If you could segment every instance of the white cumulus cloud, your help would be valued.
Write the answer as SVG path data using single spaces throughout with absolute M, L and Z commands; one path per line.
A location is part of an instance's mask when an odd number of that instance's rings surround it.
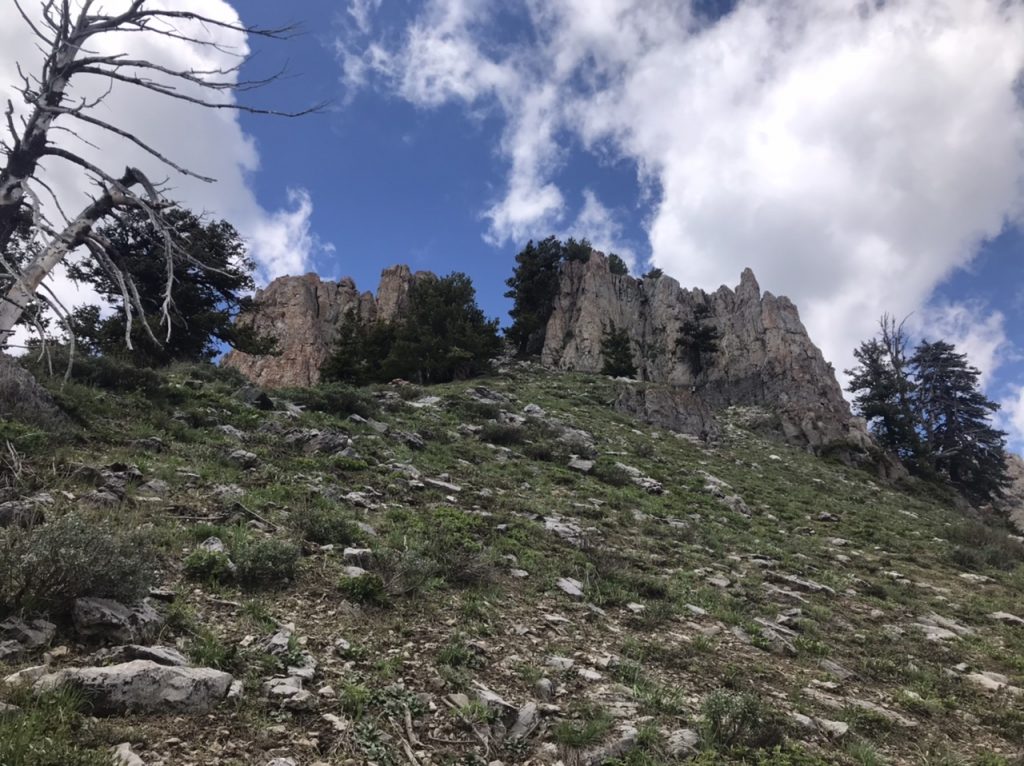
M 982 243 L 1024 212 L 1024 121 L 1020 101 L 1024 47 L 1024 4 L 997 0 L 893 0 L 880 4 L 853 0 L 742 0 L 725 17 L 708 22 L 685 0 L 522 0 L 511 4 L 488 0 L 430 0 L 395 43 L 368 41 L 360 61 L 387 90 L 424 108 L 461 103 L 470 114 L 491 109 L 505 119 L 499 150 L 508 167 L 504 191 L 484 212 L 490 242 L 517 241 L 563 227 L 578 214 L 567 201 L 577 197 L 560 176 L 569 147 L 579 145 L 601 157 L 630 160 L 656 206 L 646 225 L 654 263 L 686 284 L 710 288 L 735 283 L 744 266 L 753 266 L 764 288 L 792 296 L 813 336 L 839 370 L 851 363 L 853 346 L 873 334 L 883 311 L 902 317 L 926 306 L 936 287 L 972 260 Z M 999 350 L 989 318 L 977 317 L 983 324 L 972 330 L 957 326 L 960 338 L 973 343 L 971 361 L 989 371 L 995 368 Z M 518 11 L 529 29 L 514 44 L 502 39 L 501 15 Z

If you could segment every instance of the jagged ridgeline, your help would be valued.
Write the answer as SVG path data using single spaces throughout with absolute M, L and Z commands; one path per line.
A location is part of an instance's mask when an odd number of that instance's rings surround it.
M 735 290 L 723 286 L 713 293 L 682 288 L 676 280 L 655 272 L 639 280 L 623 272 L 615 258 L 594 251 L 588 258 L 566 258 L 559 267 L 557 284 L 543 329 L 539 356 L 544 365 L 558 370 L 599 373 L 605 370 L 609 332 L 627 340 L 639 382 L 623 386 L 617 406 L 651 423 L 692 435 L 713 434 L 718 427 L 714 412 L 730 406 L 750 407 L 751 425 L 777 430 L 791 443 L 818 450 L 835 449 L 849 455 L 872 453 L 872 445 L 861 420 L 852 417 L 832 368 L 809 337 L 791 300 L 761 291 L 752 270 L 744 271 Z M 223 362 L 262 387 L 272 388 L 314 385 L 346 322 L 395 322 L 407 310 L 412 285 L 434 275 L 395 265 L 383 271 L 377 293 L 360 292 L 351 278 L 328 282 L 314 274 L 280 277 L 256 295 L 254 311 L 240 318 L 241 323 L 278 340 L 279 355 L 259 357 L 232 351 Z

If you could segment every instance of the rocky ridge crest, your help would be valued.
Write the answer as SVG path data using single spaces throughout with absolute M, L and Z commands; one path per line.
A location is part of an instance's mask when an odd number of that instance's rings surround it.
M 604 331 L 611 325 L 628 333 L 642 383 L 624 392 L 617 406 L 655 424 L 694 435 L 715 432 L 714 411 L 735 405 L 761 407 L 769 411 L 772 424 L 790 442 L 818 450 L 838 444 L 868 450 L 872 444 L 861 421 L 852 417 L 832 369 L 809 337 L 791 300 L 762 292 L 752 271 L 747 268 L 734 291 L 724 286 L 712 293 L 685 289 L 669 276 L 642 279 L 611 273 L 606 256 L 595 252 L 589 261 L 564 263 L 554 309 L 547 326 L 541 361 L 545 366 L 566 371 L 599 372 L 603 364 L 601 343 Z M 384 269 L 376 296 L 359 292 L 350 277 L 336 282 L 321 280 L 316 274 L 279 278 L 256 294 L 256 311 L 238 320 L 278 339 L 279 355 L 259 357 L 233 352 L 225 358 L 225 365 L 239 370 L 254 383 L 269 388 L 316 385 L 320 369 L 347 317 L 356 316 L 366 322 L 391 321 L 403 312 L 411 285 L 425 272 L 413 273 L 406 265 Z M 719 347 L 702 375 L 696 378 L 676 348 L 684 325 L 701 308 L 720 332 Z
M 317 384 L 320 379 L 320 369 L 334 344 L 338 330 L 349 317 L 354 316 L 365 322 L 390 321 L 403 312 L 407 303 L 409 290 L 415 280 L 429 274 L 425 272 L 413 272 L 404 264 L 383 269 L 376 297 L 370 291 L 360 292 L 349 276 L 336 281 L 323 280 L 315 273 L 298 276 L 281 276 L 255 294 L 255 311 L 241 316 L 238 322 L 277 340 L 277 354 L 258 357 L 231 350 L 224 358 L 224 365 L 238 370 L 253 383 L 266 388 L 305 387 Z
M 657 424 L 686 431 L 698 423 L 707 428 L 708 411 L 736 405 L 764 407 L 777 415 L 782 432 L 790 442 L 819 449 L 840 443 L 867 450 L 872 445 L 861 420 L 853 418 L 832 369 L 810 338 L 793 303 L 788 298 L 762 292 L 753 272 L 746 268 L 736 289 L 722 287 L 710 294 L 698 289 L 685 289 L 669 276 L 642 279 L 611 273 L 606 256 L 595 252 L 588 262 L 567 262 L 562 269 L 560 290 L 548 324 L 542 355 L 543 365 L 559 369 L 598 373 L 602 367 L 601 341 L 605 330 L 612 325 L 628 334 L 641 380 L 667 386 L 629 395 L 626 405 L 635 414 Z M 718 348 L 701 375 L 695 376 L 676 349 L 685 322 L 697 316 L 700 309 L 706 312 L 707 321 L 719 330 Z

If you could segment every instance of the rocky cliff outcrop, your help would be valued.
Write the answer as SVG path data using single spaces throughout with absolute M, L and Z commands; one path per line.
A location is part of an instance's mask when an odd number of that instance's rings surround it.
M 267 388 L 316 385 L 320 378 L 320 369 L 336 341 L 338 330 L 349 317 L 357 317 L 364 322 L 391 321 L 404 312 L 412 284 L 427 272 L 413 273 L 406 265 L 389 267 L 383 271 L 376 298 L 371 292 L 359 292 L 353 280 L 346 277 L 336 282 L 323 280 L 315 274 L 280 277 L 255 294 L 253 311 L 240 317 L 239 323 L 277 340 L 277 354 L 257 356 L 231 351 L 224 357 L 223 366 L 237 369 L 255 384 Z
M 1020 534 L 1024 535 L 1024 459 L 1014 454 L 1007 454 L 1007 472 L 1010 483 L 1005 490 L 1005 495 L 995 503 L 996 508 L 1007 515 Z
M 832 369 L 810 339 L 791 300 L 762 292 L 751 270 L 745 270 L 735 290 L 722 287 L 713 293 L 684 289 L 670 276 L 642 279 L 610 273 L 606 257 L 596 253 L 586 262 L 568 262 L 563 266 L 560 288 L 547 328 L 542 357 L 543 364 L 559 369 L 598 372 L 603 367 L 601 344 L 604 331 L 613 325 L 629 335 L 641 379 L 686 391 L 715 410 L 734 405 L 763 406 L 778 415 L 780 428 L 789 441 L 818 449 L 843 443 L 867 450 L 871 443 L 861 422 L 852 417 Z M 678 346 L 687 321 L 700 321 L 718 329 L 718 347 L 696 375 Z M 668 397 L 678 401 L 681 394 L 658 394 L 656 406 L 637 405 L 638 414 L 663 411 Z M 706 423 L 704 411 L 695 411 L 693 419 L 674 414 L 674 422 Z

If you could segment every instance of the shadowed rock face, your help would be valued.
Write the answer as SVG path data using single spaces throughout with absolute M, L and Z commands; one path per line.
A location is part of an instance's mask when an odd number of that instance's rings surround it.
M 320 379 L 320 369 L 336 341 L 338 330 L 348 317 L 355 316 L 365 322 L 391 321 L 405 310 L 411 285 L 427 272 L 412 273 L 406 265 L 389 267 L 383 271 L 376 298 L 371 292 L 359 292 L 351 277 L 336 282 L 323 280 L 315 274 L 280 277 L 255 294 L 255 311 L 239 317 L 239 324 L 253 327 L 261 334 L 277 338 L 277 355 L 255 356 L 233 351 L 226 354 L 223 365 L 237 369 L 251 381 L 264 388 L 303 387 L 315 385 Z
M 1005 496 L 996 503 L 997 508 L 1007 514 L 1019 533 L 1024 535 L 1024 459 L 1014 454 L 1007 454 L 1007 470 L 1010 481 L 1010 485 L 1005 489 Z
M 588 262 L 565 263 L 555 309 L 548 323 L 542 357 L 543 364 L 560 369 L 599 372 L 602 367 L 601 342 L 604 329 L 612 324 L 628 333 L 642 380 L 686 390 L 715 410 L 734 405 L 763 406 L 778 414 L 783 435 L 791 442 L 817 448 L 836 443 L 851 443 L 864 448 L 870 444 L 862 423 L 852 418 L 832 368 L 810 339 L 791 300 L 762 292 L 752 272 L 747 268 L 734 291 L 724 287 L 712 293 L 683 289 L 673 278 L 641 279 L 610 273 L 605 256 L 595 253 Z M 719 329 L 718 351 L 707 359 L 704 371 L 696 377 L 677 347 L 684 322 L 696 316 L 699 309 L 707 312 L 707 322 Z M 707 419 L 698 413 L 695 422 Z

